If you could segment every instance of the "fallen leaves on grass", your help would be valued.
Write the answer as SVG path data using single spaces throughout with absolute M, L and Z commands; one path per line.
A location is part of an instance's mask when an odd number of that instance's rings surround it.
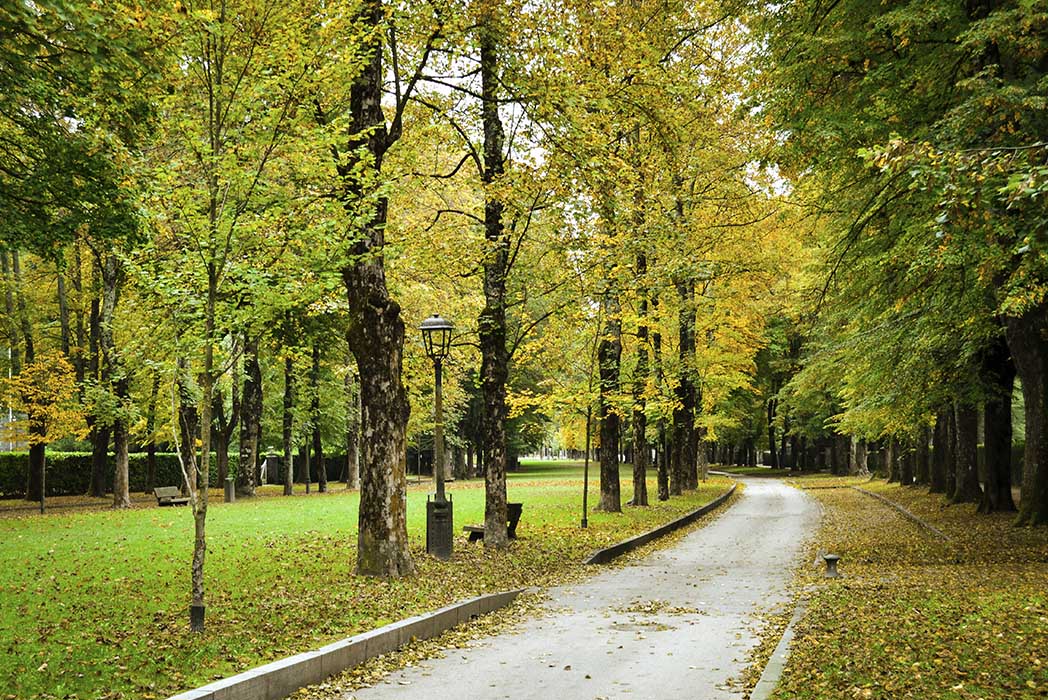
M 943 507 L 942 499 L 917 489 L 873 483 L 864 486 L 890 498 L 954 538 L 948 544 L 879 501 L 851 489 L 811 491 L 825 509 L 818 541 L 819 548 L 841 555 L 841 579 L 827 581 L 815 567 L 802 571 L 801 580 L 815 589 L 807 612 L 797 628 L 788 663 L 775 696 L 782 698 L 868 698 L 872 699 L 925 698 L 952 700 L 1043 698 L 1048 694 L 1048 676 L 1043 659 L 1048 658 L 1048 557 L 1048 533 L 1043 529 L 1014 529 L 1006 515 L 980 516 L 970 506 Z

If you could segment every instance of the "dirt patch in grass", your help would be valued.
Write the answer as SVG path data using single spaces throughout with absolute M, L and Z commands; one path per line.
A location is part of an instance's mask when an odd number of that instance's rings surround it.
M 840 555 L 842 579 L 827 580 L 814 568 L 802 571 L 798 582 L 813 588 L 808 610 L 797 628 L 788 663 L 775 696 L 779 698 L 932 698 L 941 699 L 1042 698 L 1048 696 L 1048 530 L 1012 527 L 1008 514 L 981 516 L 970 506 L 946 506 L 942 498 L 917 488 L 869 482 L 863 486 L 893 500 L 954 539 L 947 543 L 882 502 L 852 489 L 813 490 L 809 493 L 823 504 L 824 513 L 816 547 Z

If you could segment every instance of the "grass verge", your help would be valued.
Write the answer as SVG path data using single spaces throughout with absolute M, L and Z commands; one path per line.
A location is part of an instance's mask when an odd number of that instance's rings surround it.
M 207 600 L 208 631 L 202 635 L 189 634 L 187 620 L 192 521 L 188 508 L 135 508 L 125 511 L 65 512 L 0 519 L 0 691 L 12 698 L 144 698 L 161 697 L 465 598 L 493 591 L 562 581 L 588 553 L 667 521 L 712 500 L 728 486 L 727 480 L 712 479 L 697 491 L 648 508 L 626 508 L 623 514 L 590 513 L 590 528 L 579 530 L 581 487 L 571 464 L 566 471 L 512 478 L 508 498 L 525 503 L 517 541 L 505 552 L 489 552 L 458 537 L 453 560 L 443 563 L 424 555 L 424 505 L 430 484 L 409 487 L 409 526 L 418 573 L 403 580 L 377 580 L 353 576 L 358 494 L 344 491 L 287 498 L 264 498 L 215 505 L 208 518 Z M 483 521 L 483 484 L 475 481 L 452 484 L 456 526 Z M 624 501 L 630 497 L 628 479 L 623 479 Z
M 871 481 L 861 486 L 889 498 L 954 539 L 947 543 L 886 504 L 850 488 L 812 489 L 808 492 L 823 505 L 824 515 L 815 547 L 841 555 L 841 580 L 821 579 L 821 568 L 802 568 L 798 582 L 812 590 L 808 611 L 797 627 L 789 660 L 774 697 L 795 699 L 820 698 L 933 698 L 945 700 L 1035 699 L 1048 696 L 1048 531 L 1012 527 L 1010 514 L 976 515 L 973 506 L 946 506 L 942 498 L 919 489 Z

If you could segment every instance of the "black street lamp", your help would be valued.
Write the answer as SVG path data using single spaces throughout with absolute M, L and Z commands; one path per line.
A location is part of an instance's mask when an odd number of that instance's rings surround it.
M 450 559 L 453 545 L 453 509 L 451 500 L 446 497 L 445 490 L 442 396 L 442 362 L 449 355 L 453 325 L 435 313 L 420 325 L 426 354 L 433 360 L 435 373 L 434 409 L 435 413 L 434 442 L 434 473 L 436 481 L 436 493 L 432 501 L 427 497 L 427 533 L 426 537 L 427 551 L 440 559 Z

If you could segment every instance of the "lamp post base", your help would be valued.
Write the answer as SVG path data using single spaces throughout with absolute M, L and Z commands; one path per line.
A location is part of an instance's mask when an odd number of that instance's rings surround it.
M 426 551 L 439 559 L 448 560 L 452 557 L 454 528 L 453 519 L 453 505 L 451 500 L 431 500 L 427 497 L 427 516 Z

